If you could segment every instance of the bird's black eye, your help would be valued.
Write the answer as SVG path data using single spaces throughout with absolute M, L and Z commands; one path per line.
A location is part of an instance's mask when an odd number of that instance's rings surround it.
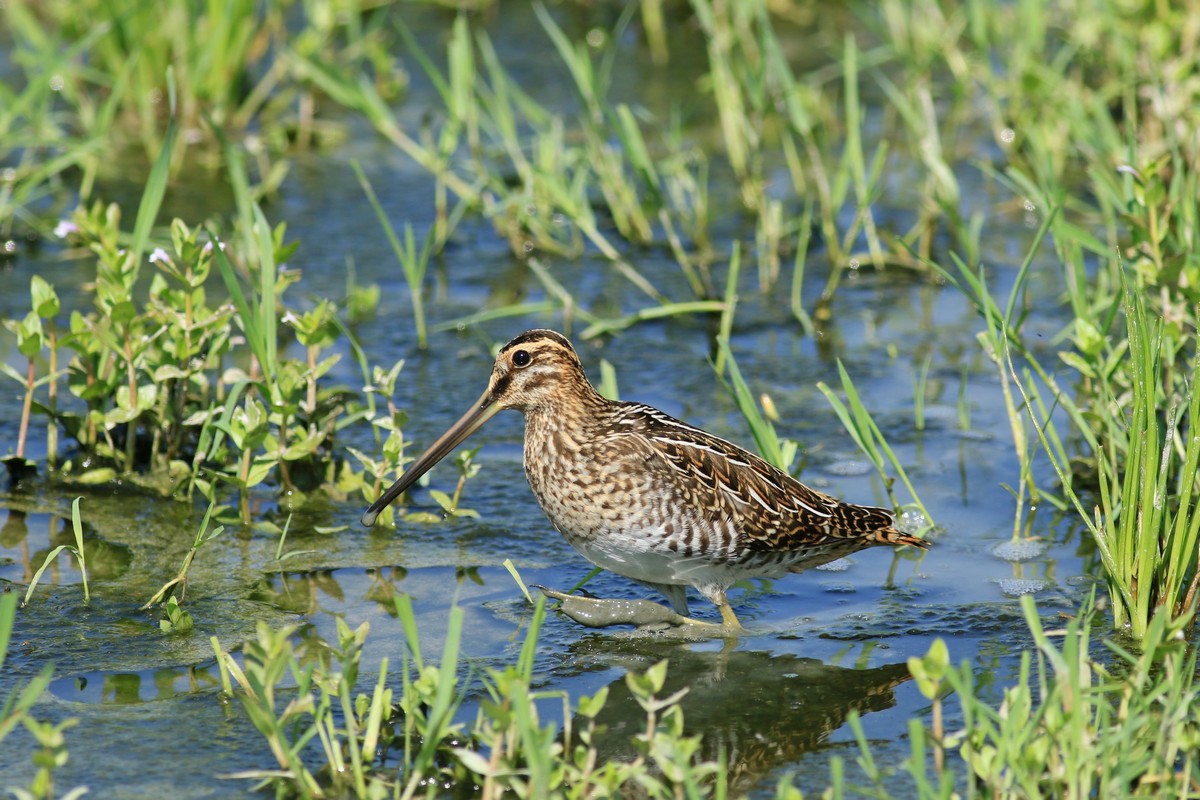
M 530 364 L 532 360 L 532 358 L 529 352 L 525 350 L 517 350 L 512 357 L 512 363 L 517 367 L 524 367 Z

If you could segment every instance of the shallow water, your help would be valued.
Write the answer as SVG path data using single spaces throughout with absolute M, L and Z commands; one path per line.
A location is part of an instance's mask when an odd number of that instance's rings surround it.
M 591 631 L 551 614 L 540 641 L 536 669 L 541 686 L 578 695 L 610 686 L 605 751 L 619 757 L 642 716 L 624 689 L 624 672 L 670 659 L 668 690 L 688 686 L 684 707 L 690 730 L 705 733 L 707 755 L 725 750 L 738 791 L 768 791 L 784 773 L 808 792 L 827 784 L 831 752 L 852 759 L 856 751 L 845 715 L 857 710 L 879 761 L 894 766 L 907 756 L 907 724 L 928 709 L 901 665 L 943 636 L 954 660 L 976 663 L 983 686 L 1009 675 L 1028 636 L 1015 597 L 1032 590 L 1046 615 L 1073 609 L 1091 584 L 1077 529 L 1047 506 L 1031 519 L 1039 544 L 1011 548 L 1014 499 L 1003 487 L 1020 479 L 996 372 L 973 341 L 981 325 L 957 291 L 893 271 L 849 273 L 832 304 L 832 319 L 818 339 L 806 338 L 787 312 L 786 291 L 763 296 L 746 268 L 731 344 L 752 391 L 770 393 L 781 415 L 779 433 L 802 442 L 802 480 L 854 502 L 886 505 L 887 495 L 815 386 L 821 380 L 837 387 L 840 358 L 939 525 L 929 554 L 864 552 L 831 569 L 737 588 L 731 598 L 749 633 L 733 642 L 697 641 L 616 630 Z M 86 784 L 101 797 L 229 797 L 249 792 L 249 784 L 215 776 L 276 765 L 237 703 L 222 701 L 208 637 L 216 635 L 228 650 L 252 635 L 257 622 L 301 625 L 300 636 L 335 640 L 335 619 L 371 623 L 362 681 L 385 655 L 396 664 L 405 641 L 390 600 L 401 593 L 411 596 L 426 654 L 441 652 L 450 605 L 465 609 L 464 652 L 477 664 L 508 664 L 519 650 L 532 613 L 501 561 L 512 558 L 525 581 L 567 589 L 591 569 L 549 526 L 524 482 L 519 415 L 506 413 L 475 436 L 482 468 L 462 500 L 482 516 L 430 524 L 403 523 L 397 532 L 360 528 L 358 504 L 331 504 L 295 515 L 287 548 L 306 552 L 280 562 L 272 536 L 230 530 L 203 548 L 192 566 L 185 604 L 197 622 L 191 635 L 165 635 L 142 605 L 178 569 L 199 523 L 201 511 L 118 485 L 74 488 L 37 483 L 0 494 L 0 579 L 19 592 L 52 546 L 71 542 L 69 502 L 81 494 L 93 602 L 84 607 L 77 565 L 65 558 L 45 574 L 28 607 L 19 613 L 0 694 L 53 662 L 56 680 L 34 711 L 39 718 L 81 720 L 66 736 L 71 758 L 56 776 L 60 788 Z M 405 433 L 416 448 L 428 444 L 479 395 L 490 371 L 489 346 L 532 326 L 563 326 L 557 317 L 516 318 L 432 336 L 427 352 L 417 351 L 402 274 L 347 163 L 354 158 L 371 165 L 376 191 L 395 222 L 430 223 L 427 176 L 372 136 L 364 134 L 332 154 L 299 157 L 269 214 L 303 242 L 292 264 L 305 272 L 289 297 L 342 295 L 348 257 L 362 283 L 379 282 L 386 297 L 379 316 L 354 329 L 374 364 L 406 359 L 395 400 L 411 417 Z M 601 357 L 614 364 L 623 398 L 640 400 L 744 445 L 751 441 L 734 403 L 709 366 L 711 320 L 683 318 L 639 325 L 608 341 L 576 343 L 593 379 Z M 484 222 L 467 221 L 432 271 L 431 323 L 445 322 L 490 305 L 543 297 L 537 283 Z M 1032 235 L 1026 210 L 1002 204 L 993 187 L 964 172 L 964 191 L 990 215 L 982 249 L 1002 297 Z M 71 306 L 87 263 L 64 260 L 52 243 L 0 271 L 0 314 L 24 315 L 30 273 L 43 274 Z M 645 305 L 645 298 L 601 261 L 549 261 L 556 278 L 591 308 L 617 314 Z M 545 44 L 535 23 L 521 29 L 493 19 L 513 71 L 529 77 L 543 70 L 517 36 Z M 1029 332 L 1058 330 L 1054 273 L 1036 270 Z M 683 277 L 663 253 L 633 254 L 645 277 L 675 299 L 688 297 Z M 23 730 L 5 740 L 0 786 L 25 784 L 33 773 Z M 618 576 L 603 574 L 587 585 L 597 597 L 657 597 Z M 912 384 L 926 358 L 932 359 L 925 431 L 915 429 Z M 883 222 L 907 223 L 905 182 L 897 178 L 876 210 Z M 12 383 L 0 397 L 0 441 L 15 442 L 20 396 Z M 624 81 L 649 105 L 672 92 L 670 83 Z M 806 298 L 820 291 L 828 265 L 811 256 Z M 453 488 L 454 469 L 447 463 L 432 472 L 432 487 Z M 343 359 L 331 379 L 359 385 L 351 359 Z M 0 358 L 19 364 L 12 336 L 1 333 Z M 426 102 L 417 82 L 405 113 L 420 114 Z M 971 416 L 969 430 L 959 428 L 959 382 Z M 370 449 L 369 432 L 362 425 L 344 442 Z M 570 103 L 564 84 L 549 80 L 541 91 Z M 265 495 L 256 513 L 282 521 Z M 693 611 L 714 619 L 708 603 L 693 596 Z M 44 457 L 42 437 L 34 435 L 29 455 Z M 416 505 L 436 508 L 426 493 L 416 491 Z M 175 213 L 202 213 L 177 202 Z

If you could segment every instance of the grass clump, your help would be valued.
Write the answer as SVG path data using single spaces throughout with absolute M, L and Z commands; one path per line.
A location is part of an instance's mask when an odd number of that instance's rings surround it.
M 1126 293 L 1123 318 L 1129 335 L 1119 350 L 1127 357 L 1132 387 L 1120 396 L 1109 394 L 1105 400 L 1115 408 L 1126 406 L 1129 416 L 1110 421 L 1100 454 L 1099 501 L 1092 514 L 1065 475 L 1072 466 L 1047 443 L 1046 447 L 1074 505 L 1097 543 L 1109 590 L 1114 624 L 1138 639 L 1144 638 L 1157 611 L 1193 625 L 1200 595 L 1200 514 L 1196 514 L 1197 469 L 1200 464 L 1200 393 L 1190 381 L 1181 396 L 1170 391 L 1170 373 L 1175 356 L 1167 321 L 1148 318 L 1145 299 L 1131 290 Z M 1050 427 L 1035 386 L 1021 390 L 1041 432 Z M 1187 351 L 1199 352 L 1194 332 L 1188 335 Z
M 243 668 L 214 641 L 226 693 L 237 694 L 281 769 L 227 776 L 260 780 L 259 787 L 272 786 L 279 796 L 317 797 L 340 796 L 405 798 L 465 794 L 486 796 L 557 797 L 615 796 L 635 787 L 641 796 L 663 798 L 706 796 L 725 781 L 723 764 L 699 759 L 699 736 L 685 735 L 679 700 L 686 690 L 662 697 L 667 662 L 627 676 L 628 687 L 645 714 L 645 730 L 633 739 L 637 755 L 628 762 L 606 761 L 597 750 L 595 718 L 604 707 L 608 690 L 572 702 L 564 693 L 537 690 L 533 661 L 545 613 L 543 598 L 538 599 L 516 664 L 479 671 L 462 662 L 460 654 L 463 615 L 460 609 L 451 610 L 445 646 L 438 662 L 423 656 L 409 597 L 395 600 L 395 610 L 407 638 L 398 693 L 388 687 L 388 659 L 381 660 L 372 692 L 355 694 L 368 624 L 353 630 L 338 620 L 339 646 L 318 652 L 298 651 L 291 641 L 292 629 L 273 631 L 264 625 L 246 648 Z M 466 723 L 463 709 L 469 697 L 479 699 L 474 719 Z M 562 720 L 544 718 L 546 706 L 563 708 Z
M 999 156 L 982 163 L 984 173 L 1019 198 L 1035 234 L 1005 303 L 991 296 L 990 277 L 969 246 L 950 258 L 955 268 L 934 267 L 968 296 L 986 322 L 980 343 L 996 365 L 1022 471 L 1013 489 L 1018 508 L 1013 536 L 1021 535 L 1023 511 L 1042 502 L 1078 510 L 1099 548 L 1117 626 L 1141 638 L 1159 605 L 1178 618 L 1192 618 L 1197 596 L 1197 542 L 1191 509 L 1195 468 L 1191 432 L 1199 261 L 1195 251 L 1199 149 L 1194 132 L 1200 75 L 1195 28 L 1183 9 L 1083 0 L 1056 4 L 885 4 L 873 27 L 903 79 L 877 78 L 903 122 L 902 131 L 927 154 L 945 153 L 944 143 L 960 141 L 974 118 L 992 130 Z M 1059 351 L 1051 361 L 1024 325 L 1035 302 L 1029 279 L 1046 243 L 1052 245 L 1070 318 L 1054 341 Z M 910 113 L 931 106 L 926 95 L 940 80 L 955 87 L 934 129 Z M 1039 485 L 1033 464 L 1043 451 L 1060 485 Z M 935 194 L 949 219 L 960 202 L 943 192 Z M 941 171 L 926 163 L 932 181 Z
M 342 3 L 337 13 L 311 4 L 261 3 L 248 0 L 214 3 L 169 2 L 151 5 L 130 0 L 73 2 L 16 0 L 5 4 L 2 15 L 18 48 L 15 60 L 27 85 L 44 84 L 49 75 L 59 113 L 64 112 L 83 136 L 104 139 L 104 148 L 91 154 L 90 169 L 100 168 L 103 158 L 119 157 L 132 146 L 152 157 L 163 148 L 168 87 L 164 78 L 169 68 L 176 73 L 180 126 L 187 134 L 173 145 L 172 160 L 178 164 L 185 150 L 206 142 L 214 145 L 213 129 L 240 136 L 255 131 L 277 149 L 310 144 L 323 132 L 316 115 L 314 90 L 294 67 L 293 53 L 373 67 L 381 90 L 393 95 L 403 87 L 403 77 L 393 70 L 385 46 L 368 14 L 374 3 Z
M 1058 631 L 1045 631 L 1031 597 L 1020 600 L 1036 651 L 1023 653 L 1015 682 L 1005 688 L 998 706 L 987 700 L 970 663 L 952 664 L 946 644 L 938 639 L 923 658 L 911 658 L 909 664 L 921 693 L 932 702 L 932 726 L 927 728 L 918 719 L 910 722 L 911 755 L 901 769 L 913 782 L 913 797 L 989 796 L 999 798 L 1048 797 L 1193 797 L 1200 788 L 1200 691 L 1196 681 L 1196 651 L 1183 640 L 1184 621 L 1161 611 L 1155 615 L 1136 649 L 1106 641 L 1112 661 L 1106 666 L 1093 653 L 1090 604 Z M 835 758 L 830 796 L 892 796 L 884 786 L 896 771 L 878 767 L 859 725 L 853 720 L 861 753 L 856 761 L 867 781 L 865 785 L 850 782 L 840 758 Z M 955 713 L 958 723 L 942 722 Z
M 607 760 L 598 723 L 609 691 L 572 700 L 563 693 L 538 691 L 533 663 L 545 611 L 539 599 L 515 664 L 477 670 L 461 661 L 462 612 L 452 610 L 445 647 L 438 662 L 423 656 L 408 598 L 401 597 L 395 607 L 408 641 L 398 690 L 387 689 L 388 664 L 385 658 L 367 692 L 354 693 L 367 626 L 352 631 L 339 621 L 339 646 L 318 653 L 294 650 L 289 632 L 263 629 L 247 648 L 244 668 L 221 653 L 226 690 L 240 697 L 282 769 L 228 776 L 260 780 L 284 796 L 414 797 L 453 794 L 532 797 L 641 796 L 669 798 L 723 796 L 732 779 L 725 760 L 701 760 L 700 736 L 687 734 L 679 701 L 687 689 L 662 697 L 668 662 L 626 676 L 626 683 L 647 722 L 623 760 Z M 855 711 L 848 719 L 859 750 L 853 771 L 841 756 L 833 756 L 826 797 L 892 797 L 901 785 L 905 796 L 924 798 L 967 797 L 1192 796 L 1200 785 L 1200 688 L 1196 684 L 1196 652 L 1182 639 L 1184 621 L 1158 612 L 1136 648 L 1110 640 L 1103 659 L 1092 636 L 1093 606 L 1089 603 L 1060 630 L 1046 630 L 1031 597 L 1020 600 L 1035 648 L 1022 654 L 1015 679 L 997 700 L 978 679 L 972 662 L 952 663 L 950 646 L 938 639 L 925 656 L 908 659 L 917 688 L 931 704 L 929 722 L 909 721 L 910 757 L 897 766 L 880 765 Z M 777 798 L 801 797 L 785 776 L 774 788 Z M 563 708 L 562 719 L 544 713 L 555 706 Z

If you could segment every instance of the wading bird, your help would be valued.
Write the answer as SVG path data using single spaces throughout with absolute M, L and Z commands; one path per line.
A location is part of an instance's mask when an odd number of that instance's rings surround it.
M 539 329 L 518 335 L 499 350 L 487 388 L 475 405 L 431 446 L 362 516 L 363 525 L 372 526 L 381 511 L 499 410 L 518 409 L 525 416 L 524 467 L 532 492 L 555 528 L 591 563 L 661 591 L 679 615 L 687 615 L 686 586 L 691 586 L 717 605 L 726 629 L 741 628 L 725 592 L 735 581 L 756 577 L 776 578 L 805 570 L 876 545 L 928 546 L 924 541 L 894 528 L 894 516 L 885 509 L 848 504 L 808 487 L 752 453 L 640 403 L 610 401 L 594 390 L 570 341 L 554 331 Z

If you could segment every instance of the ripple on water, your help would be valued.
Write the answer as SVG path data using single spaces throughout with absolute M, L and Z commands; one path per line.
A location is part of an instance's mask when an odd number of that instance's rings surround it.
M 935 604 L 919 606 L 901 605 L 881 609 L 878 613 L 841 616 L 834 623 L 820 627 L 819 638 L 841 640 L 886 639 L 901 636 L 938 636 L 960 639 L 978 639 L 998 637 L 1005 641 L 1027 640 L 1028 630 L 1023 622 L 1019 608 L 1008 600 L 1002 603 L 982 603 L 965 606 L 954 604 Z
M 856 563 L 851 557 L 843 557 L 815 567 L 816 570 L 831 572 L 842 572 L 846 571 Z

